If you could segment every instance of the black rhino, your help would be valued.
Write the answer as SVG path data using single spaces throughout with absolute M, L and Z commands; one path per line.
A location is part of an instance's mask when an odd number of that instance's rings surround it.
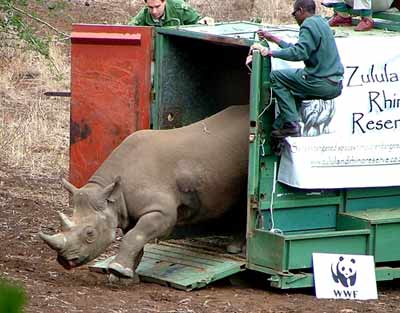
M 143 254 L 144 245 L 153 239 L 162 238 L 170 234 L 176 225 L 189 224 L 219 217 L 236 202 L 246 189 L 248 166 L 248 106 L 231 106 L 215 115 L 185 127 L 168 130 L 143 130 L 135 132 L 124 140 L 110 155 L 90 179 L 86 185 L 79 189 L 63 179 L 64 187 L 72 194 L 73 214 L 70 218 L 60 212 L 61 232 L 54 235 L 38 234 L 58 255 L 57 260 L 64 268 L 69 269 L 85 264 L 100 255 L 115 239 L 116 228 L 121 228 L 124 234 L 119 251 L 115 258 L 109 265 L 109 271 L 117 276 L 132 278 Z

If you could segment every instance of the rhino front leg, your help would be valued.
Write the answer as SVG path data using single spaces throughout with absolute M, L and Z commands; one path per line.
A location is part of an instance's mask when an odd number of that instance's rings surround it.
M 119 252 L 113 261 L 108 266 L 109 271 L 115 275 L 120 277 L 133 278 L 135 274 L 134 271 L 138 265 L 143 254 L 142 253 L 145 244 L 154 239 L 168 235 L 171 231 L 176 223 L 176 213 L 167 215 L 159 211 L 153 211 L 142 216 L 138 221 L 135 227 L 126 234 L 122 240 Z

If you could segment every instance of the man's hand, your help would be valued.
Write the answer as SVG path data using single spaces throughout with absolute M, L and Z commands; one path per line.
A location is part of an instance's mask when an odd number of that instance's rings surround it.
M 278 45 L 281 39 L 273 35 L 269 32 L 265 30 L 259 30 L 257 33 L 259 37 L 260 40 L 265 40 L 263 39 L 276 43 Z
M 259 50 L 262 56 L 264 56 L 264 57 L 268 55 L 269 51 L 269 49 L 268 48 L 264 46 L 259 43 L 257 43 L 253 44 L 250 48 L 251 54 L 253 51 L 254 50 Z
M 201 18 L 198 22 L 200 24 L 208 25 L 210 26 L 214 26 L 215 24 L 215 22 L 213 18 L 211 17 L 205 17 Z

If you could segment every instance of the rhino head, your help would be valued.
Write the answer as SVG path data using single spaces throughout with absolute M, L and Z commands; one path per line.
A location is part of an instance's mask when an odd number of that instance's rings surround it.
M 40 232 L 39 235 L 44 242 L 51 248 L 57 252 L 57 261 L 66 269 L 70 269 L 84 264 L 94 259 L 102 253 L 112 242 L 115 238 L 115 232 L 118 225 L 117 215 L 114 209 L 115 198 L 113 196 L 119 188 L 119 177 L 113 183 L 104 188 L 96 184 L 88 184 L 79 189 L 63 179 L 63 186 L 72 194 L 73 210 L 73 214 L 70 219 L 64 213 L 59 213 L 59 217 L 61 222 L 61 232 L 54 235 L 48 235 Z

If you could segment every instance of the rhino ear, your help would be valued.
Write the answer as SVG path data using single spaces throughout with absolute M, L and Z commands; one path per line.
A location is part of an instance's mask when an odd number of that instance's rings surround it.
M 115 195 L 120 189 L 121 176 L 117 176 L 114 180 L 114 182 L 109 185 L 105 187 L 103 191 L 104 199 L 114 202 L 116 197 Z
M 73 195 L 77 192 L 78 188 L 77 188 L 67 181 L 66 179 L 62 178 L 62 183 L 65 189 L 66 189 Z

